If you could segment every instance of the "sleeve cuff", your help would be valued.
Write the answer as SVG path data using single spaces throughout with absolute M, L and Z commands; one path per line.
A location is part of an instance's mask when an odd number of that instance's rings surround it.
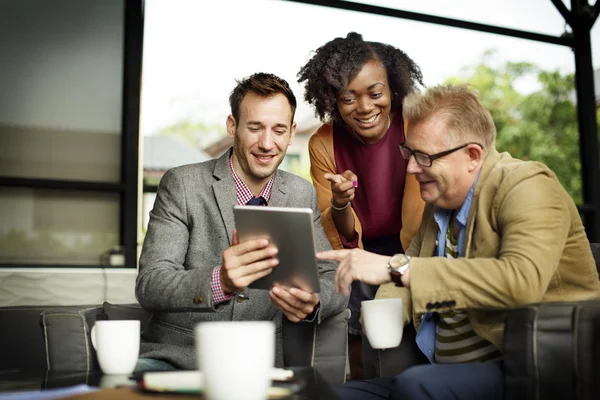
M 320 301 L 315 307 L 312 313 L 308 315 L 300 322 L 304 322 L 311 323 L 315 321 L 316 321 L 317 316 L 320 309 Z
M 349 240 L 344 236 L 340 234 L 338 235 L 341 241 L 343 248 L 348 249 L 352 249 L 357 248 L 359 247 L 358 243 L 359 237 L 358 233 L 355 230 L 354 233 L 352 237 L 353 238 Z
M 230 300 L 233 296 L 233 294 L 226 294 L 223 290 L 220 280 L 220 274 L 221 266 L 216 266 L 213 270 L 211 282 L 210 284 L 211 292 L 213 300 L 213 304 L 218 304 L 226 302 Z

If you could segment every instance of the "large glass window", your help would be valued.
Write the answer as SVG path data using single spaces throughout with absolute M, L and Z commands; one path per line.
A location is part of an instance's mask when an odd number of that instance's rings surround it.
M 122 150 L 124 141 L 123 127 L 125 15 L 125 0 L 3 0 L 0 4 L 0 127 L 0 266 L 100 266 L 102 255 L 119 248 L 123 243 L 124 199 L 129 192 L 136 193 L 135 182 L 126 183 Z M 129 265 L 136 265 L 133 258 Z
M 122 97 L 123 49 L 123 0 L 92 1 L 62 0 L 43 1 L 31 0 L 4 0 L 0 14 L 0 116 L 0 176 L 80 180 L 118 182 L 120 178 L 120 144 Z
M 561 174 L 560 178 L 576 200 L 581 200 L 578 149 L 577 122 L 573 98 L 574 57 L 571 49 L 562 46 L 389 17 L 284 1 L 262 0 L 226 0 L 208 3 L 191 0 L 168 1 L 146 0 L 146 12 L 141 127 L 143 138 L 165 137 L 178 138 L 196 151 L 202 151 L 214 158 L 232 143 L 223 137 L 225 120 L 229 113 L 228 96 L 237 79 L 259 71 L 272 72 L 288 80 L 300 102 L 296 117 L 298 131 L 294 145 L 288 149 L 288 160 L 281 166 L 310 180 L 307 141 L 320 123 L 303 99 L 303 89 L 296 81 L 296 74 L 315 49 L 332 39 L 352 31 L 360 32 L 366 40 L 386 42 L 403 50 L 421 66 L 426 86 L 448 82 L 470 82 L 484 93 L 487 107 L 493 108 L 502 140 L 498 141 L 501 150 L 517 151 L 516 156 L 547 162 Z M 381 0 L 362 2 L 383 6 L 558 36 L 569 29 L 550 0 L 483 2 L 474 0 L 438 1 L 434 2 Z M 564 136 L 548 117 L 537 111 L 555 107 Z M 566 143 L 570 146 L 568 153 L 555 151 Z M 165 171 L 152 170 L 154 182 Z M 151 173 L 149 166 L 144 162 L 145 177 Z M 503 129 L 513 122 L 519 129 Z M 548 91 L 557 89 L 561 89 L 558 97 Z M 521 151 L 522 143 L 532 144 Z

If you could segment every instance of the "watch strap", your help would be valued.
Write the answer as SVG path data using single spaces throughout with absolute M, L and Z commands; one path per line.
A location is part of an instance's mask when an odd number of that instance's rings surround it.
M 402 273 L 395 271 L 391 271 L 389 272 L 392 282 L 394 282 L 396 286 L 401 287 L 403 287 L 404 286 L 402 282 Z

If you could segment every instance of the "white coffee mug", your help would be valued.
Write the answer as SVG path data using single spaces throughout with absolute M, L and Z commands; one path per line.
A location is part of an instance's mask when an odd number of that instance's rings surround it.
M 361 302 L 361 310 L 364 330 L 372 348 L 377 349 L 382 349 L 391 348 L 399 346 L 402 338 L 403 328 L 403 305 L 401 297 L 391 299 L 380 299 L 364 301 Z
M 224 322 L 206 322 L 196 325 L 196 340 L 197 360 L 199 368 L 204 373 L 204 393 L 209 400 L 263 400 L 267 398 L 267 393 L 271 384 L 271 371 L 274 367 L 275 355 L 275 324 L 269 321 L 228 321 Z
M 91 340 L 97 356 L 101 369 L 104 374 L 114 375 L 131 374 L 134 370 L 139 356 L 140 338 L 140 320 L 105 320 L 103 321 L 96 321 L 90 332 Z

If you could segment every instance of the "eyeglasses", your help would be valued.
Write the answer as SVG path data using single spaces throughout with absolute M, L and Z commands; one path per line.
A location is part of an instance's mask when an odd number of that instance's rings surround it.
M 444 151 L 431 155 L 415 150 L 409 148 L 402 144 L 399 145 L 400 150 L 402 155 L 405 160 L 410 160 L 411 156 L 415 156 L 415 160 L 421 167 L 431 167 L 432 163 L 437 159 L 441 158 L 454 152 L 464 148 L 471 144 L 475 144 L 479 146 L 483 149 L 484 148 L 481 144 L 474 142 L 470 142 L 460 146 Z

